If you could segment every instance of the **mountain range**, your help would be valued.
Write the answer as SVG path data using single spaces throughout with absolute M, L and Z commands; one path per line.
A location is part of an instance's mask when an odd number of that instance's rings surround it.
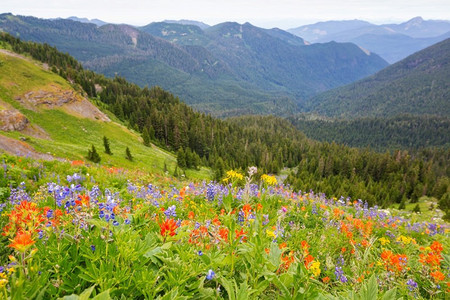
M 286 115 L 298 110 L 299 105 L 307 98 L 329 89 L 349 83 L 372 74 L 386 66 L 386 61 L 376 55 L 349 43 L 330 43 L 307 45 L 301 38 L 280 29 L 262 29 L 248 23 L 242 24 L 228 22 L 202 29 L 196 25 L 189 25 L 177 23 L 155 23 L 139 28 L 127 25 L 106 24 L 99 27 L 95 24 L 79 22 L 65 19 L 49 20 L 4 14 L 0 18 L 0 29 L 26 40 L 47 43 L 69 53 L 82 62 L 85 67 L 102 73 L 110 77 L 119 75 L 142 86 L 152 86 L 157 85 L 169 90 L 198 110 L 221 116 L 225 116 L 252 113 L 271 113 Z
M 359 117 L 384 117 L 402 114 L 450 116 L 450 38 L 443 41 L 418 52 L 390 66 L 367 78 L 340 88 L 328 91 L 310 99 L 305 106 L 306 109 L 323 115 L 348 118 Z
M 290 29 L 288 31 L 312 43 L 323 43 L 332 41 L 341 42 L 350 42 L 376 53 L 390 63 L 394 63 L 406 57 L 411 54 L 450 37 L 450 21 L 430 20 L 424 20 L 420 17 L 416 17 L 408 21 L 400 24 L 389 24 L 377 25 L 364 21 L 359 20 L 333 21 L 321 22 Z

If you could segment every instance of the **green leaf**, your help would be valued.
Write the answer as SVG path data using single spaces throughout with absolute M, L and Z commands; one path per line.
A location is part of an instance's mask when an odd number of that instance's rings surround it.
M 389 290 L 383 295 L 382 300 L 396 300 L 396 288 L 393 288 Z
M 66 296 L 59 299 L 68 300 L 89 300 L 90 296 L 92 293 L 95 287 L 95 285 L 94 285 L 89 288 L 86 289 L 79 295 L 74 294 Z M 103 300 L 101 299 L 96 299 L 99 300 Z
M 110 300 L 111 298 L 109 294 L 109 290 L 105 290 L 107 291 L 104 291 L 93 298 L 92 300 Z
M 234 286 L 233 283 L 224 277 L 221 277 L 220 281 L 223 287 L 224 287 L 228 294 L 228 299 L 231 300 L 236 300 L 235 283 L 233 278 Z
M 247 300 L 249 297 L 249 288 L 246 281 L 245 281 L 241 283 L 238 291 L 236 296 L 237 300 Z
M 369 281 L 367 288 L 367 294 L 368 298 L 365 299 L 371 300 L 375 300 L 377 299 L 378 291 L 378 284 L 375 275 L 372 275 Z

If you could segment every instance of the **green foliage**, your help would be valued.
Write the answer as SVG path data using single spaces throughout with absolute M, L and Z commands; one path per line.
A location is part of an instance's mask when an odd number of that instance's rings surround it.
M 186 157 L 185 152 L 184 152 L 182 147 L 180 147 L 177 152 L 177 165 L 181 167 L 181 168 L 185 168 L 186 166 Z
M 418 205 L 417 203 L 413 210 L 413 212 L 418 213 L 420 213 L 421 212 L 420 207 L 419 203 Z
M 103 138 L 103 143 L 105 151 L 106 154 L 111 155 L 112 155 L 112 153 L 110 149 L 110 145 L 109 140 L 105 135 Z
M 86 158 L 91 161 L 95 163 L 99 163 L 101 160 L 101 158 L 99 154 L 98 154 L 94 145 L 93 146 L 92 144 L 91 149 L 88 150 L 88 154 Z
M 148 147 L 149 145 L 150 147 L 150 141 L 151 139 L 149 131 L 147 127 L 144 127 L 143 129 L 142 136 L 143 140 L 143 144 Z
M 125 153 L 125 158 L 130 161 L 133 161 L 133 157 L 129 148 L 130 147 L 127 147 Z

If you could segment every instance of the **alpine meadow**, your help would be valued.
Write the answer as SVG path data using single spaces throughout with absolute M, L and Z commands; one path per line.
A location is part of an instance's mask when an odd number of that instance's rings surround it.
M 249 23 L 238 16 L 249 3 L 233 6 L 234 16 L 226 8 L 233 3 L 216 5 L 224 14 L 214 26 L 205 22 L 173 18 L 182 6 L 173 5 L 166 19 L 134 26 L 119 21 L 107 22 L 119 4 L 124 16 L 134 8 L 136 23 L 143 10 L 116 0 L 92 19 L 82 18 L 72 2 L 62 1 L 68 6 L 58 12 L 59 2 L 46 12 L 58 17 L 43 18 L 43 9 L 34 10 L 39 17 L 6 12 L 0 14 L 0 278 L 0 299 L 284 299 L 353 300 L 448 299 L 450 288 L 450 21 L 415 17 L 402 15 L 403 21 L 386 23 L 386 14 L 377 22 L 344 19 L 343 9 L 335 8 L 336 20 L 320 17 L 316 24 L 299 22 L 290 29 L 266 28 L 254 14 L 290 7 L 292 1 L 280 2 L 275 9 L 263 0 L 258 8 L 248 13 Z M 354 3 L 362 12 L 373 9 L 374 19 L 378 4 Z M 167 5 L 160 2 L 160 7 L 141 4 L 149 16 Z M 206 11 L 193 0 L 191 7 Z M 311 3 L 305 14 L 313 8 L 322 6 Z M 100 1 L 92 0 L 93 11 Z

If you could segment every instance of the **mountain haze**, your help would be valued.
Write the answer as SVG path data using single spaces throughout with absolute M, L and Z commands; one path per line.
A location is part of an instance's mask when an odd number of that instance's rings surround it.
M 450 21 L 428 20 L 424 20 L 420 17 L 416 17 L 406 22 L 399 24 L 393 24 L 375 25 L 368 22 L 358 20 L 321 22 L 288 30 L 288 31 L 313 43 L 323 43 L 332 41 L 341 42 L 349 42 L 354 43 L 379 55 L 389 62 L 394 63 L 414 53 L 443 40 L 450 37 Z

